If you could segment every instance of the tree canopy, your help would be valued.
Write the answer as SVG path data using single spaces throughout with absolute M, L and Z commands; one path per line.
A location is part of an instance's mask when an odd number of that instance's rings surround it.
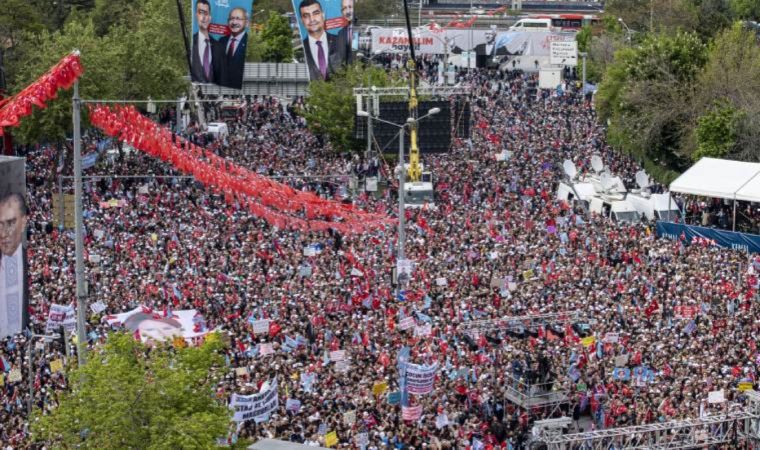
M 328 82 L 320 81 L 312 81 L 309 86 L 309 95 L 304 115 L 311 129 L 316 133 L 326 135 L 337 150 L 346 151 L 357 149 L 363 144 L 353 138 L 353 132 L 355 112 L 355 99 L 352 88 L 361 86 L 368 87 L 372 86 L 383 87 L 403 85 L 403 81 L 397 72 L 390 74 L 383 69 L 372 65 L 367 65 L 357 62 L 334 74 Z
M 11 93 L 18 92 L 44 73 L 66 54 L 76 49 L 80 51 L 85 71 L 80 80 L 80 94 L 82 98 L 97 99 L 113 99 L 176 98 L 188 86 L 182 77 L 188 72 L 175 4 L 159 0 L 134 0 L 140 7 L 130 12 L 138 15 L 136 19 L 114 18 L 114 22 L 107 25 L 96 21 L 99 1 L 91 14 L 71 14 L 63 28 L 53 31 L 44 28 L 24 33 L 19 45 L 24 62 L 13 65 L 14 79 L 10 81 Z M 13 133 L 21 142 L 40 142 L 61 140 L 71 131 L 71 93 L 62 93 L 43 110 L 37 110 Z M 105 27 L 108 31 L 101 34 Z
M 217 438 L 226 437 L 231 417 L 230 409 L 215 399 L 214 386 L 225 362 L 219 351 L 224 347 L 218 334 L 209 335 L 202 346 L 179 348 L 164 346 L 147 347 L 124 332 L 109 335 L 106 343 L 92 353 L 86 365 L 72 370 L 69 374 L 72 388 L 61 394 L 58 407 L 49 415 L 40 415 L 39 411 L 34 412 L 31 422 L 32 439 L 37 442 L 46 441 L 56 448 L 105 449 L 205 449 L 213 447 Z

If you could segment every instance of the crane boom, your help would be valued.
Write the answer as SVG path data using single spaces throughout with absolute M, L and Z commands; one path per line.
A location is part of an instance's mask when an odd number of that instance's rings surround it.
M 417 125 L 418 111 L 418 102 L 416 90 L 416 62 L 413 38 L 407 0 L 403 1 L 408 37 L 410 58 L 407 64 L 410 85 L 409 94 L 409 115 L 414 121 L 409 124 L 410 140 L 409 166 L 407 174 L 410 182 L 418 182 L 421 178 L 421 171 L 419 154 Z M 399 138 L 403 138 L 403 135 Z

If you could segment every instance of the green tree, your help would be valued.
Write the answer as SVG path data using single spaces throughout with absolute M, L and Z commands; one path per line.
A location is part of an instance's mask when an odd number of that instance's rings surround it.
M 70 19 L 61 30 L 50 32 L 44 29 L 38 33 L 27 35 L 22 44 L 24 64 L 19 66 L 12 84 L 11 93 L 19 91 L 43 74 L 65 55 L 75 49 L 79 49 L 85 71 L 80 80 L 80 96 L 86 99 L 114 99 L 176 98 L 187 86 L 183 76 L 188 72 L 181 35 L 178 31 L 177 10 L 173 3 L 162 0 L 140 0 L 140 16 L 138 24 L 130 28 L 124 25 L 113 26 L 106 35 L 98 36 L 93 20 L 82 14 L 71 14 Z M 24 119 L 14 135 L 22 142 L 61 141 L 72 129 L 70 93 L 61 93 L 43 110 L 37 110 L 29 117 Z
M 217 334 L 210 335 L 202 346 L 176 349 L 166 346 L 148 348 L 125 333 L 110 335 L 105 345 L 93 352 L 85 366 L 72 370 L 69 374 L 71 389 L 61 394 L 58 407 L 49 415 L 42 415 L 36 410 L 31 421 L 32 440 L 36 442 L 46 441 L 54 448 L 107 449 L 205 449 L 214 447 L 215 438 L 226 436 L 231 417 L 229 409 L 214 398 L 214 386 L 224 365 L 220 350 L 224 347 L 220 338 Z
M 3 5 L 3 12 L 0 16 L 0 48 L 0 60 L 5 71 L 5 78 L 8 84 L 15 78 L 16 68 L 23 64 L 24 57 L 21 51 L 22 44 L 27 34 L 40 32 L 46 27 L 40 19 L 40 13 L 27 0 L 7 0 Z
M 404 85 L 397 73 L 388 74 L 384 69 L 373 66 L 367 66 L 358 62 L 345 68 L 331 77 L 330 81 L 312 81 L 309 86 L 309 95 L 306 108 L 303 114 L 312 130 L 316 133 L 326 135 L 336 150 L 347 151 L 358 149 L 362 144 L 353 138 L 354 117 L 356 113 L 355 108 L 355 98 L 353 94 L 353 88 L 359 86 L 370 86 L 383 87 Z
M 694 131 L 697 144 L 697 149 L 693 155 L 693 159 L 697 160 L 703 157 L 723 158 L 731 152 L 736 143 L 736 132 L 738 123 L 741 117 L 740 112 L 730 105 L 725 103 L 721 104 L 717 103 L 714 108 L 702 116 L 697 121 L 697 125 Z
M 98 36 L 103 36 L 108 33 L 113 26 L 120 25 L 124 25 L 129 28 L 135 27 L 139 23 L 141 0 L 122 0 L 118 1 L 108 0 L 95 0 L 95 5 L 92 16 L 96 31 Z M 165 3 L 170 4 L 173 2 L 166 2 Z
M 586 25 L 578 32 L 576 36 L 576 40 L 578 44 L 578 52 L 588 52 L 589 50 L 592 38 L 592 30 L 590 26 Z
M 708 61 L 698 79 L 696 91 L 692 99 L 690 123 L 692 127 L 697 127 L 697 120 L 715 110 L 715 104 L 725 105 L 738 111 L 735 133 L 736 144 L 731 149 L 730 157 L 743 160 L 760 161 L 760 154 L 757 150 L 757 144 L 760 140 L 760 48 L 757 44 L 754 32 L 743 27 L 738 21 L 734 26 L 725 30 L 715 37 L 710 47 Z M 684 155 L 692 155 L 699 147 L 695 138 L 684 143 L 683 151 Z
M 634 48 L 624 48 L 616 52 L 614 61 L 607 69 L 597 95 L 597 108 L 601 119 L 610 123 L 609 130 L 610 141 L 619 148 L 634 155 L 664 163 L 673 168 L 679 168 L 683 163 L 678 152 L 684 135 L 690 131 L 685 125 L 688 120 L 688 108 L 696 79 L 707 59 L 706 48 L 697 35 L 690 33 L 678 33 L 674 35 L 647 35 L 640 45 Z
M 748 20 L 760 21 L 760 1 L 756 0 L 730 0 L 730 6 L 737 18 Z
M 123 67 L 124 51 L 123 41 L 109 37 L 97 38 L 92 22 L 71 21 L 66 24 L 62 30 L 54 32 L 45 30 L 28 38 L 23 44 L 27 62 L 19 68 L 10 93 L 18 92 L 43 74 L 65 55 L 76 49 L 80 50 L 82 62 L 85 72 L 80 79 L 80 91 L 82 95 L 91 98 L 111 98 L 123 81 L 122 73 L 113 67 Z M 14 136 L 22 142 L 62 141 L 72 127 L 71 114 L 71 92 L 59 92 L 57 98 L 48 102 L 47 108 L 43 110 L 35 108 L 32 115 L 22 120 L 18 129 L 14 130 Z
M 293 49 L 292 40 L 293 32 L 291 29 L 287 18 L 280 14 L 275 12 L 270 12 L 269 18 L 261 34 L 262 43 L 263 47 L 262 52 L 262 58 L 264 62 L 292 62 L 293 54 Z

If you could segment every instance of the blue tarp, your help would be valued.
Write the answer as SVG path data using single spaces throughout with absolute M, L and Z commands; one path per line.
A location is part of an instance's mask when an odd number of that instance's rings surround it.
M 685 243 L 689 244 L 695 240 L 709 240 L 710 243 L 721 247 L 744 251 L 751 253 L 760 253 L 760 235 L 735 232 L 698 226 L 687 225 L 664 222 L 657 222 L 656 227 L 657 236 L 673 240 L 679 240 L 683 239 Z

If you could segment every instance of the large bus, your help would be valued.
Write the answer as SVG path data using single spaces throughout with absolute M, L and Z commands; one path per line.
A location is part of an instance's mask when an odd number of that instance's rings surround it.
M 550 14 L 548 15 L 540 15 L 530 16 L 531 19 L 550 19 L 552 27 L 561 31 L 579 31 L 584 26 L 588 25 L 594 28 L 602 24 L 599 17 L 595 15 L 573 14 Z

